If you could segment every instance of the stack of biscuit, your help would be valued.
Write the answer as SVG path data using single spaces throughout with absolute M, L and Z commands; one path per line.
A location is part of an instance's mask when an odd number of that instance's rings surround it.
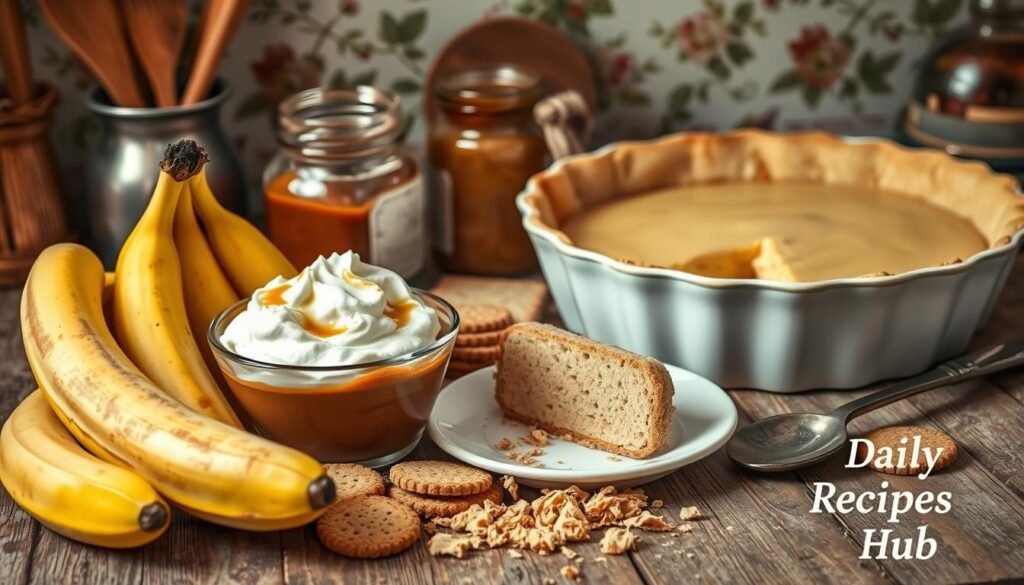
M 457 378 L 477 370 L 494 364 L 500 356 L 501 348 L 500 343 L 505 330 L 514 323 L 513 318 L 508 309 L 497 305 L 481 304 L 467 304 L 458 308 L 461 320 L 460 332 L 456 340 L 446 375 L 452 379 Z
M 505 330 L 514 323 L 541 320 L 547 304 L 548 292 L 545 285 L 538 281 L 451 275 L 445 275 L 431 291 L 452 303 L 460 313 L 461 329 L 455 345 L 448 371 L 448 378 L 453 379 L 494 364 L 500 355 L 500 343 Z

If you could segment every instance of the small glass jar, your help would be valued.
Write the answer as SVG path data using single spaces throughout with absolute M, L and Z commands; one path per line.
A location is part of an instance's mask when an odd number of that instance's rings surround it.
M 536 269 L 536 258 L 514 201 L 529 178 L 546 166 L 548 157 L 542 135 L 533 122 L 532 109 L 542 95 L 540 76 L 520 67 L 503 65 L 489 68 L 464 70 L 440 78 L 435 89 L 438 112 L 429 129 L 428 147 L 432 176 L 432 206 L 435 213 L 434 242 L 443 266 L 450 271 L 491 275 L 514 274 Z
M 353 250 L 369 263 L 389 268 L 408 279 L 418 274 L 425 264 L 426 235 L 423 179 L 414 157 L 403 148 L 406 123 L 398 97 L 367 85 L 353 89 L 337 90 L 314 88 L 293 95 L 279 104 L 277 129 L 279 153 L 263 173 L 268 230 L 270 238 L 296 266 L 307 266 L 320 255 Z

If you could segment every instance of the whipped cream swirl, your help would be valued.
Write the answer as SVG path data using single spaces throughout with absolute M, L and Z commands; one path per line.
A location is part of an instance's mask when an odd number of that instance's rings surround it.
M 270 363 L 303 366 L 350 366 L 400 356 L 430 345 L 436 340 L 440 327 L 437 312 L 414 298 L 402 277 L 389 270 L 363 263 L 357 254 L 351 251 L 326 258 L 321 256 L 297 276 L 288 280 L 279 276 L 254 293 L 245 311 L 237 315 L 220 338 L 225 347 L 242 356 Z

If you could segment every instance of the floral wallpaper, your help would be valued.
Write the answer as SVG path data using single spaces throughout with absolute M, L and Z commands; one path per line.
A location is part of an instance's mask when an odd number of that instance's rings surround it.
M 248 15 L 220 69 L 234 90 L 222 120 L 242 153 L 254 184 L 275 149 L 271 124 L 275 103 L 292 92 L 320 84 L 334 87 L 373 84 L 401 94 L 411 115 L 417 119 L 423 80 L 435 53 L 451 35 L 480 19 L 515 15 L 548 23 L 572 36 L 588 53 L 602 84 L 597 143 L 691 129 L 716 130 L 751 125 L 784 131 L 817 128 L 848 134 L 890 134 L 922 53 L 934 39 L 966 19 L 966 0 L 536 0 L 253 0 Z M 81 96 L 91 83 L 88 75 L 46 28 L 31 0 L 25 4 L 37 75 L 58 84 L 64 93 L 54 137 L 63 163 L 72 168 L 85 162 L 97 125 L 85 110 Z M 416 144 L 422 137 L 422 122 L 418 120 L 410 140 Z

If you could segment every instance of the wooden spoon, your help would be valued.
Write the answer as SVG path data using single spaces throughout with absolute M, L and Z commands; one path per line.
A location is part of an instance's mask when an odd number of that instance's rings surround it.
M 56 33 L 71 49 L 99 81 L 115 104 L 125 107 L 145 107 L 145 101 L 135 76 L 135 69 L 119 10 L 114 0 L 39 0 L 39 5 L 44 16 Z
M 20 4 L 19 0 L 0 0 L 0 57 L 3 63 L 8 94 L 12 102 L 16 105 L 25 104 L 33 98 L 33 82 L 27 42 Z
M 231 38 L 242 16 L 249 6 L 249 0 L 209 0 L 208 12 L 199 35 L 198 45 L 191 72 L 181 101 L 182 105 L 194 104 L 206 98 L 215 77 L 218 65 L 224 50 Z
M 184 41 L 187 21 L 187 5 L 185 0 L 120 0 L 128 33 L 136 54 L 153 91 L 157 107 L 167 107 L 175 105 L 177 101 L 176 88 L 176 72 L 178 60 Z

